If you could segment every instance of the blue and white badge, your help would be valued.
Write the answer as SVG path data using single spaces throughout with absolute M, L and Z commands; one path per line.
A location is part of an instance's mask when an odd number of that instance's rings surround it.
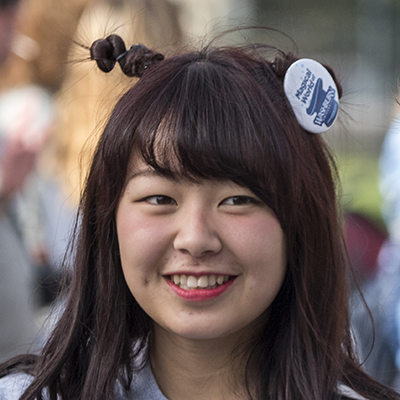
M 287 71 L 284 80 L 284 90 L 300 125 L 309 132 L 314 133 L 321 133 L 327 131 L 333 124 L 338 116 L 339 104 L 338 90 L 332 77 L 325 67 L 316 61 L 311 59 L 300 59 L 291 65 Z

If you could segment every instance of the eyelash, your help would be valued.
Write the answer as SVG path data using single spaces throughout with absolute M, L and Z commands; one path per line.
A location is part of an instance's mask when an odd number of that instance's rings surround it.
M 170 197 L 162 195 L 155 195 L 144 198 L 143 201 L 149 202 L 148 203 L 150 204 L 157 205 L 175 205 L 177 204 L 175 200 Z M 157 202 L 157 198 L 159 200 L 161 199 L 165 201 L 166 200 L 169 202 L 161 204 Z M 151 199 L 155 199 L 156 201 L 154 202 L 150 201 Z
M 252 204 L 259 204 L 260 202 L 254 198 L 253 198 L 249 196 L 232 196 L 227 198 L 220 203 L 222 205 L 224 204 L 234 206 L 240 206 Z M 174 199 L 168 196 L 160 195 L 155 195 L 144 198 L 143 200 L 142 200 L 154 205 L 176 205 L 177 203 Z M 245 202 L 244 203 L 236 204 L 234 202 L 238 200 L 241 201 L 245 200 Z M 233 200 L 233 204 L 227 204 L 228 200 Z M 158 200 L 167 201 L 166 203 L 159 203 Z M 151 200 L 155 200 L 156 201 L 151 201 Z
M 233 206 L 237 205 L 239 206 L 253 204 L 259 204 L 259 201 L 249 196 L 233 196 L 231 197 L 230 197 L 221 202 L 221 204 L 227 203 L 228 200 L 233 200 L 233 202 L 237 201 L 238 200 L 242 201 L 245 200 L 245 202 L 240 204 L 228 204 Z

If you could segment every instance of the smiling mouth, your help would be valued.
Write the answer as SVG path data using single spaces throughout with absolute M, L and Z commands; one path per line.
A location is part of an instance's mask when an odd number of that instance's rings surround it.
M 235 276 L 221 275 L 204 275 L 197 277 L 190 275 L 186 275 L 183 274 L 179 275 L 170 275 L 166 277 L 180 288 L 184 290 L 203 289 L 214 289 L 235 278 Z

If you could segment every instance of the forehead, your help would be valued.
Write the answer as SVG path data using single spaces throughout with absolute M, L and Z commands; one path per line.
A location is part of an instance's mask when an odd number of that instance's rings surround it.
M 201 184 L 205 182 L 211 182 L 220 183 L 233 182 L 229 180 L 215 177 L 202 177 L 188 176 L 182 172 L 182 168 L 176 158 L 174 160 L 176 168 L 170 169 L 160 170 L 155 169 L 147 163 L 145 161 L 140 155 L 136 156 L 133 156 L 130 163 L 127 175 L 126 184 L 137 178 L 143 177 L 146 178 L 163 178 L 172 182 L 187 184 Z

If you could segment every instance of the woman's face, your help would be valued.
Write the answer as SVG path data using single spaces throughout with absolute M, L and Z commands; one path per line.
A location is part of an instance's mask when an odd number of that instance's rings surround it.
M 280 225 L 273 212 L 248 189 L 228 181 L 216 181 L 206 180 L 196 183 L 170 179 L 159 175 L 141 160 L 133 164 L 128 176 L 128 181 L 117 210 L 116 219 L 121 261 L 124 275 L 131 292 L 141 307 L 162 329 L 180 336 L 193 339 L 211 339 L 252 329 L 252 324 L 261 318 L 276 296 L 281 286 L 286 272 L 285 239 Z

